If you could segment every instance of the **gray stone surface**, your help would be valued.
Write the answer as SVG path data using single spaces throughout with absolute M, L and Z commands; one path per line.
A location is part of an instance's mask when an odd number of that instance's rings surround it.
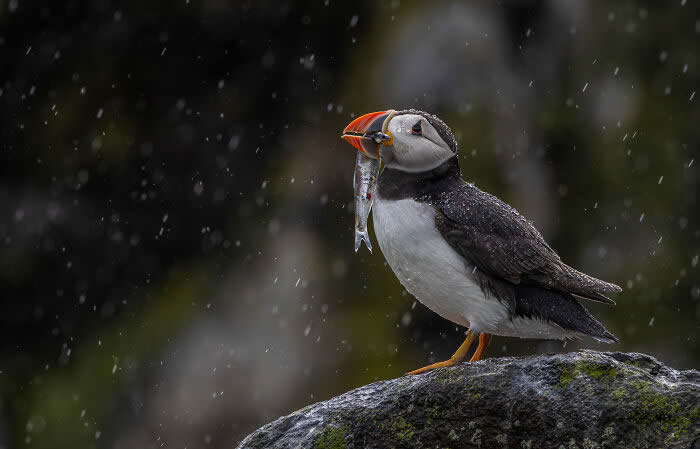
M 700 448 L 700 371 L 678 371 L 667 367 L 650 356 L 633 353 L 601 353 L 590 350 L 564 354 L 524 358 L 496 358 L 370 384 L 326 401 L 313 404 L 264 426 L 240 442 L 239 448 L 453 448 L 685 448 Z

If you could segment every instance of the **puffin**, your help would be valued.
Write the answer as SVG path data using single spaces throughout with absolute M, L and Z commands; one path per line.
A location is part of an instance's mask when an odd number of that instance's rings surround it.
M 567 340 L 586 336 L 607 344 L 620 341 L 580 303 L 583 299 L 615 305 L 608 295 L 623 291 L 618 285 L 600 280 L 567 265 L 530 222 L 514 208 L 492 195 L 463 180 L 460 169 L 456 139 L 448 126 L 436 116 L 418 109 L 378 111 L 358 117 L 345 128 L 341 137 L 367 156 L 382 160 L 383 168 L 379 176 L 372 211 L 374 233 L 385 260 L 404 288 L 424 305 L 444 318 L 467 329 L 465 341 L 448 360 L 432 364 L 407 373 L 413 375 L 438 368 L 452 366 L 465 360 L 473 343 L 479 340 L 470 362 L 480 361 L 493 335 L 526 338 Z

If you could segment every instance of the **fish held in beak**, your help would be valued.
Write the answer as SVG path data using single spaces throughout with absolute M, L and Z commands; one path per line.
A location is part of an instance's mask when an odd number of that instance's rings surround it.
M 358 152 L 354 176 L 355 206 L 355 233 L 354 248 L 356 253 L 359 249 L 363 240 L 371 254 L 372 247 L 368 232 L 367 225 L 374 198 L 376 194 L 378 177 L 381 163 L 379 159 L 372 158 L 365 156 L 362 152 Z
M 388 122 L 396 112 L 391 110 L 366 114 L 355 119 L 343 130 L 342 138 L 358 149 L 354 176 L 355 208 L 355 229 L 354 250 L 358 251 L 363 240 L 371 254 L 372 247 L 367 228 L 367 223 L 377 189 L 377 182 L 381 165 L 380 156 L 381 145 L 393 145 L 393 136 L 387 130 Z

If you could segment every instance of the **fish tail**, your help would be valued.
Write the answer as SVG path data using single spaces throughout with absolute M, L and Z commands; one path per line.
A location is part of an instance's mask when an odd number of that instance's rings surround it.
M 371 243 L 367 229 L 363 231 L 355 231 L 355 241 L 354 245 L 355 251 L 357 253 L 363 240 L 368 250 L 372 253 L 372 247 Z

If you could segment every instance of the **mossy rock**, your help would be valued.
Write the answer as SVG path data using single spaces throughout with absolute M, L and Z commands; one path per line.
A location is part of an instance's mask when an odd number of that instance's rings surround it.
M 374 383 L 323 402 L 311 405 L 260 428 L 240 443 L 239 448 L 406 448 L 421 447 L 444 448 L 509 448 L 513 447 L 550 448 L 700 448 L 700 373 L 694 370 L 676 371 L 644 354 L 581 352 L 526 358 L 496 358 L 433 371 L 425 374 Z

